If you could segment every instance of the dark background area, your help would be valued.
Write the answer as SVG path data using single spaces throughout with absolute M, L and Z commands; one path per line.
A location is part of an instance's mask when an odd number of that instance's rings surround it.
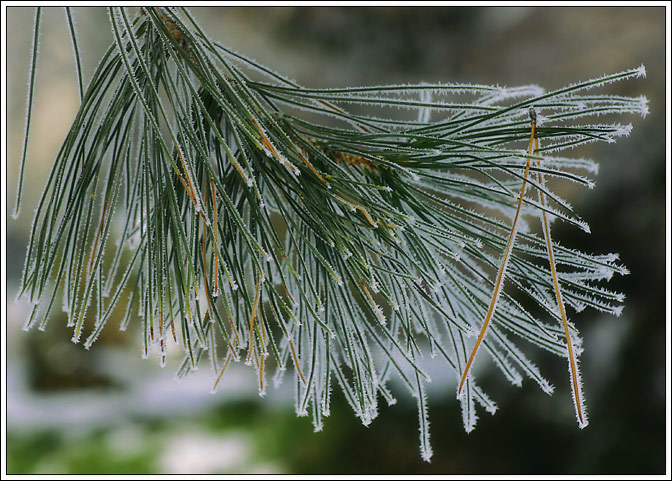
M 557 388 L 551 398 L 527 381 L 520 390 L 505 383 L 495 371 L 483 371 L 481 384 L 501 407 L 494 417 L 483 412 L 475 432 L 465 434 L 453 386 L 429 385 L 429 410 L 434 456 L 430 465 L 419 458 L 416 402 L 397 388 L 399 404 L 385 408 L 368 428 L 361 425 L 337 391 L 323 432 L 313 434 L 310 419 L 295 417 L 290 389 L 270 390 L 266 400 L 259 400 L 249 369 L 228 373 L 217 396 L 209 396 L 209 381 L 173 383 L 177 357 L 162 371 L 155 358 L 142 362 L 136 336 L 108 327 L 99 345 L 88 351 L 71 343 L 64 319 L 52 318 L 45 332 L 21 332 L 27 306 L 10 302 L 7 321 L 8 349 L 7 465 L 9 473 L 56 473 L 222 472 L 453 474 L 657 474 L 665 473 L 666 380 L 665 255 L 665 134 L 665 9 L 661 7 L 398 7 L 193 8 L 203 28 L 218 40 L 307 86 L 326 87 L 407 82 L 468 82 L 507 85 L 538 84 L 549 90 L 571 83 L 645 64 L 648 77 L 615 84 L 606 90 L 616 95 L 647 95 L 651 113 L 644 119 L 634 116 L 618 120 L 634 124 L 633 134 L 615 144 L 586 146 L 567 154 L 595 159 L 601 164 L 595 190 L 566 189 L 561 192 L 591 226 L 592 235 L 555 223 L 554 238 L 568 247 L 595 253 L 617 252 L 632 274 L 612 280 L 607 287 L 627 294 L 622 317 L 605 316 L 593 311 L 570 315 L 584 335 L 582 366 L 590 423 L 584 431 L 577 428 L 570 399 L 566 360 L 538 354 L 540 369 Z M 70 45 L 62 9 L 46 8 L 25 201 L 19 221 L 8 218 L 8 301 L 15 297 L 33 213 L 52 160 L 76 111 L 78 98 Z M 8 209 L 13 207 L 21 142 L 33 14 L 30 8 L 8 8 Z M 87 79 L 112 38 L 104 9 L 75 8 Z

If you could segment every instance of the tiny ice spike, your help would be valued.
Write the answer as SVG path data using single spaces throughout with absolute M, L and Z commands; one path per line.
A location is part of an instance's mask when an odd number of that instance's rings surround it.
M 316 431 L 324 426 L 334 386 L 341 390 L 356 415 L 367 425 L 377 416 L 380 397 L 391 406 L 396 400 L 388 385 L 395 375 L 418 402 L 421 458 L 431 460 L 426 364 L 442 359 L 452 372 L 433 379 L 440 383 L 456 381 L 465 430 L 474 430 L 480 407 L 493 415 L 498 407 L 477 383 L 474 361 L 482 352 L 514 386 L 529 377 L 550 395 L 554 389 L 520 347 L 521 339 L 568 360 L 572 397 L 580 428 L 588 424 L 579 368 L 582 340 L 567 313 L 589 307 L 618 316 L 624 297 L 600 285 L 626 270 L 614 254 L 588 255 L 551 240 L 550 219 L 588 230 L 588 224 L 552 188 L 566 180 L 592 189 L 597 162 L 552 154 L 595 141 L 610 142 L 631 132 L 630 123 L 590 123 L 590 117 L 647 115 L 646 98 L 582 92 L 645 75 L 643 66 L 547 92 L 538 86 L 505 87 L 462 83 L 418 84 L 322 89 L 305 88 L 208 37 L 186 8 L 146 7 L 131 17 L 131 9 L 108 8 L 113 41 L 84 90 L 81 105 L 52 168 L 35 215 L 20 291 L 34 305 L 25 327 L 44 328 L 54 305 L 62 307 L 77 343 L 86 332 L 85 348 L 92 346 L 110 320 L 125 330 L 131 321 L 141 323 L 143 357 L 156 355 L 163 366 L 169 349 L 181 348 L 185 354 L 177 374 L 180 378 L 207 362 L 213 372 L 213 393 L 231 364 L 250 365 L 261 395 L 266 394 L 268 366 L 275 366 L 274 385 L 290 375 L 295 386 L 297 414 L 310 415 Z M 32 63 L 23 161 L 28 140 L 36 64 Z M 541 318 L 532 315 L 520 300 L 524 295 L 547 314 Z M 40 9 L 35 20 L 33 55 L 36 60 L 40 24 Z M 543 236 L 526 226 L 541 221 Z

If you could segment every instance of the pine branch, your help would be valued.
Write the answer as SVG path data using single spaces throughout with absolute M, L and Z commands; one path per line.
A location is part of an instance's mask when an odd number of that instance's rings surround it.
M 647 99 L 585 93 L 613 82 L 645 76 L 644 66 L 546 92 L 536 85 L 511 88 L 468 84 L 428 84 L 319 89 L 305 88 L 216 42 L 203 31 L 186 8 L 142 8 L 132 19 L 125 8 L 108 9 L 114 41 L 84 89 L 74 23 L 67 10 L 82 97 L 81 106 L 55 161 L 35 216 L 20 292 L 35 305 L 25 327 L 44 327 L 59 296 L 75 341 L 91 347 L 110 320 L 122 318 L 121 329 L 136 321 L 143 325 L 143 358 L 155 351 L 163 366 L 170 337 L 180 344 L 185 356 L 177 375 L 186 375 L 207 358 L 215 379 L 213 392 L 232 361 L 253 366 L 261 395 L 267 390 L 266 370 L 275 365 L 276 384 L 291 370 L 296 390 L 296 414 L 311 415 L 317 431 L 328 415 L 331 391 L 337 385 L 365 425 L 377 416 L 379 398 L 395 403 L 387 384 L 395 374 L 418 401 L 422 457 L 430 460 L 428 405 L 423 385 L 430 380 L 422 365 L 424 352 L 443 357 L 458 380 L 465 430 L 475 428 L 477 404 L 494 414 L 496 407 L 468 369 L 477 353 L 469 338 L 481 331 L 482 350 L 515 386 L 530 377 L 549 394 L 553 389 L 519 347 L 521 339 L 569 360 L 579 425 L 586 425 L 577 366 L 582 343 L 577 330 L 567 319 L 565 304 L 578 312 L 588 306 L 618 316 L 624 297 L 601 286 L 615 274 L 627 274 L 616 255 L 591 255 L 564 247 L 550 238 L 550 220 L 557 219 L 589 231 L 588 225 L 545 181 L 572 181 L 592 188 L 597 164 L 589 160 L 548 155 L 591 142 L 610 142 L 629 133 L 632 126 L 615 123 L 588 124 L 586 119 L 604 115 L 647 114 Z M 540 319 L 518 300 L 522 293 L 551 319 Z M 534 233 L 525 219 L 542 219 L 544 236 Z M 40 15 L 37 11 L 33 55 L 36 59 Z M 527 117 L 531 106 L 537 117 L 532 125 Z M 36 66 L 32 61 L 30 99 Z

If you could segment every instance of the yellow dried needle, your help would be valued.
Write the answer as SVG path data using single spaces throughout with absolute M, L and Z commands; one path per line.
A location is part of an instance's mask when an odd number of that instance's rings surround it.
M 581 389 L 580 376 L 571 338 L 567 319 L 556 270 L 549 223 L 547 217 L 546 211 L 542 210 L 543 227 L 555 293 L 562 321 L 567 343 L 569 368 L 577 419 L 580 428 L 584 428 L 589 424 L 584 414 L 584 406 L 582 390 Z M 539 188 L 539 199 L 541 207 L 545 207 L 545 196 L 542 190 Z M 543 187 L 543 175 L 539 170 L 538 175 L 538 180 L 539 186 Z M 539 151 L 539 140 L 535 137 L 535 151 Z M 537 166 L 541 166 L 541 160 L 537 160 Z
M 331 188 L 330 187 L 328 183 L 322 176 L 304 156 L 297 150 L 297 153 L 302 160 L 309 168 L 327 188 Z
M 264 357 L 263 353 L 260 353 L 259 374 L 259 392 L 262 397 L 265 392 L 263 374 L 264 376 Z
M 364 282 L 360 280 L 360 284 L 364 291 L 377 316 L 380 320 L 383 325 L 387 324 L 386 323 L 384 315 L 382 313 L 369 292 Z
M 523 182 L 519 198 L 516 212 L 511 229 L 508 241 L 503 255 L 502 260 L 497 276 L 490 305 L 483 325 L 463 373 L 458 390 L 458 397 L 459 397 L 467 377 L 476 354 L 483 339 L 490 321 L 495 312 L 495 309 L 503 283 L 504 278 L 512 246 L 514 242 L 517 229 L 517 224 L 521 210 L 529 173 L 530 161 L 529 156 L 526 163 Z M 536 121 L 536 113 L 532 107 L 529 111 L 531 122 L 531 133 L 528 150 L 528 155 L 532 155 L 535 135 Z
M 213 394 L 216 392 L 217 386 L 220 381 L 230 362 L 232 358 L 232 355 L 230 351 L 229 353 L 222 368 L 218 377 L 215 382 L 211 391 Z
M 203 227 L 202 246 L 203 268 L 203 274 L 204 288 L 206 292 L 206 298 L 208 305 L 209 314 L 211 319 L 214 319 L 213 312 L 213 307 L 210 299 L 210 295 L 209 285 L 207 277 L 207 267 L 206 246 L 207 224 L 204 217 Z
M 288 338 L 288 341 L 294 361 L 295 366 L 303 384 L 306 385 L 306 381 L 300 367 L 296 352 L 293 344 L 291 338 Z
M 336 112 L 342 114 L 347 113 L 343 110 L 326 101 L 318 100 L 319 103 Z M 372 133 L 372 131 L 362 125 L 356 122 L 356 126 L 366 133 Z
M 252 352 L 254 348 L 254 323 L 257 309 L 259 302 L 260 289 L 261 281 L 261 276 L 259 271 L 257 277 L 257 281 L 255 298 L 252 310 L 251 317 L 249 332 L 249 339 L 250 347 L 248 353 L 247 361 L 250 362 Z
M 238 345 L 240 345 L 240 339 L 234 322 L 232 318 L 229 316 L 230 325 L 231 325 L 235 338 L 234 342 Z
M 176 334 L 174 324 L 174 322 L 171 313 L 171 319 L 170 324 L 172 335 L 174 342 L 177 342 Z
M 186 163 L 182 155 L 181 151 L 177 148 L 177 152 L 179 156 L 182 166 L 184 170 L 188 185 L 188 189 L 184 181 L 180 175 L 180 179 L 185 187 L 194 205 L 197 205 L 197 199 L 196 201 L 195 191 L 187 167 Z
M 218 227 L 217 222 L 218 218 L 216 198 L 216 194 L 214 182 L 211 178 L 210 180 L 211 190 L 212 195 L 213 211 L 213 218 L 214 226 L 213 224 L 214 240 L 213 248 L 214 258 L 214 282 L 213 295 L 217 296 L 219 294 L 218 277 L 218 266 L 219 262 L 217 250 L 217 243 Z
M 366 218 L 373 228 L 376 228 L 376 225 L 373 220 L 368 213 L 365 208 L 356 204 L 350 202 L 346 200 L 340 196 L 336 194 L 334 194 L 336 198 L 340 199 L 342 201 L 347 204 L 363 213 Z
M 255 119 L 251 119 L 254 124 L 261 137 L 261 142 L 281 164 L 286 164 L 289 169 L 296 174 L 297 168 L 291 164 L 283 160 L 258 123 L 257 123 Z

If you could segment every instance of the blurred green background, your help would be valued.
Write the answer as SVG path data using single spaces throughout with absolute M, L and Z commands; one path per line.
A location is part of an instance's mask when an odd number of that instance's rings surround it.
M 173 380 L 179 357 L 170 358 L 168 368 L 160 369 L 157 358 L 141 361 L 139 337 L 109 327 L 91 352 L 71 343 L 65 320 L 55 315 L 44 332 L 25 333 L 20 329 L 28 313 L 26 302 L 15 302 L 32 216 L 52 162 L 78 107 L 78 98 L 72 52 L 62 8 L 46 8 L 22 215 L 16 222 L 8 216 L 7 247 L 8 304 L 7 338 L 7 470 L 11 473 L 251 473 L 644 474 L 665 473 L 665 60 L 665 11 L 663 7 L 464 7 L 309 7 L 193 8 L 196 18 L 214 38 L 307 86 L 326 87 L 423 81 L 493 83 L 511 86 L 536 83 L 548 89 L 645 64 L 648 77 L 617 84 L 607 90 L 620 95 L 646 95 L 650 101 L 650 116 L 619 119 L 634 124 L 633 134 L 617 144 L 587 146 L 570 153 L 600 161 L 596 190 L 562 191 L 591 226 L 592 236 L 557 224 L 553 236 L 565 245 L 595 253 L 619 252 L 631 275 L 611 280 L 610 288 L 626 293 L 626 308 L 619 319 L 588 311 L 571 316 L 584 335 L 583 373 L 591 423 L 583 432 L 576 427 L 564 359 L 539 354 L 536 359 L 557 390 L 550 398 L 528 381 L 521 390 L 506 384 L 495 371 L 483 371 L 481 384 L 501 407 L 494 417 L 483 413 L 476 431 L 465 435 L 452 383 L 444 384 L 443 364 L 428 367 L 435 381 L 428 388 L 434 459 L 427 465 L 419 456 L 416 405 L 409 395 L 397 388 L 399 404 L 382 410 L 369 428 L 363 427 L 337 392 L 323 432 L 313 434 L 310 419 L 295 417 L 291 387 L 284 385 L 260 399 L 250 369 L 230 369 L 214 396 L 209 393 L 213 377 L 204 369 L 179 383 Z M 33 8 L 7 8 L 8 210 L 13 207 L 23 131 Z M 86 79 L 112 39 L 105 9 L 75 8 Z

